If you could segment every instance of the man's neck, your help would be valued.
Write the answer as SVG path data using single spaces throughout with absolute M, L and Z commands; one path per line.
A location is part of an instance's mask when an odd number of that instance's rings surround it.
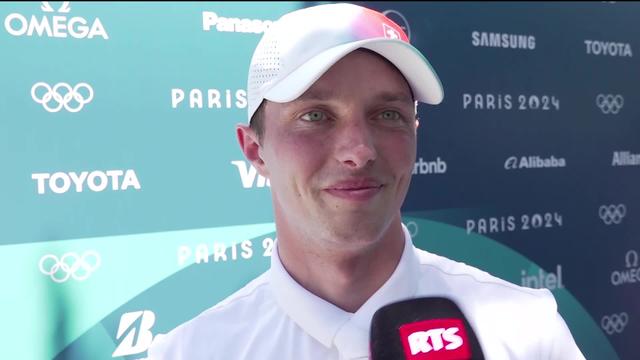
M 309 246 L 315 242 L 301 239 L 303 235 L 278 228 L 278 254 L 285 269 L 300 285 L 321 298 L 348 312 L 355 312 L 387 281 L 399 263 L 404 247 L 405 240 L 400 219 L 396 220 L 388 228 L 378 241 L 373 241 L 360 248 L 345 250 L 341 248 L 322 246 Z

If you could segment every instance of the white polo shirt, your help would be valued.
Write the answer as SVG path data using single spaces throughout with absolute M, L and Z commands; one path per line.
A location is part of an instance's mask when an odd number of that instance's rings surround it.
M 512 284 L 473 267 L 415 248 L 404 225 L 405 246 L 399 264 L 385 284 L 355 313 L 349 313 L 307 291 L 292 278 L 283 267 L 277 251 L 273 251 L 270 269 L 224 300 L 165 335 L 157 335 L 148 353 L 149 360 L 246 360 L 250 359 L 273 360 L 338 360 L 369 359 L 369 328 L 374 311 L 387 304 L 409 298 L 439 296 L 450 298 L 460 307 L 476 334 L 486 359 L 491 360 L 563 360 L 584 359 L 563 319 L 557 312 L 557 306 L 553 295 L 546 289 L 529 289 Z

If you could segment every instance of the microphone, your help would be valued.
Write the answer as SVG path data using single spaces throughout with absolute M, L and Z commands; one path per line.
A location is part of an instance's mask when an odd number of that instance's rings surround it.
M 484 356 L 476 336 L 462 312 L 454 302 L 445 298 L 431 297 L 429 298 L 419 298 L 402 301 L 386 305 L 375 312 L 372 319 L 370 335 L 370 348 L 371 360 L 483 360 Z

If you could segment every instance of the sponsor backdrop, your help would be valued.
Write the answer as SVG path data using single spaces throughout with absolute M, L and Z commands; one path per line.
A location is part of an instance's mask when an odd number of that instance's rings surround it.
M 283 13 L 314 3 L 159 3 L 7 2 L 0 4 L 0 79 L 0 261 L 3 279 L 0 300 L 0 359 L 141 359 L 155 336 L 197 315 L 267 269 L 275 237 L 268 181 L 244 160 L 235 139 L 235 124 L 246 120 L 246 72 L 253 49 L 265 29 Z M 404 209 L 404 218 L 417 246 L 479 267 L 518 285 L 550 288 L 578 343 L 588 359 L 638 359 L 634 346 L 640 332 L 640 35 L 639 3 L 375 3 L 363 3 L 385 13 L 405 28 L 414 44 L 426 54 L 444 82 L 445 100 L 440 106 L 420 106 L 419 148 L 411 187 Z

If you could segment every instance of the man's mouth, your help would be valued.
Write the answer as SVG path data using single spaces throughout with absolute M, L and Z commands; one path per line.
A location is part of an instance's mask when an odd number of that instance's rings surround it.
M 326 192 L 332 195 L 343 199 L 357 201 L 364 201 L 370 199 L 381 191 L 384 186 L 385 185 L 375 179 L 365 178 L 360 179 L 350 179 L 337 182 L 325 188 Z

